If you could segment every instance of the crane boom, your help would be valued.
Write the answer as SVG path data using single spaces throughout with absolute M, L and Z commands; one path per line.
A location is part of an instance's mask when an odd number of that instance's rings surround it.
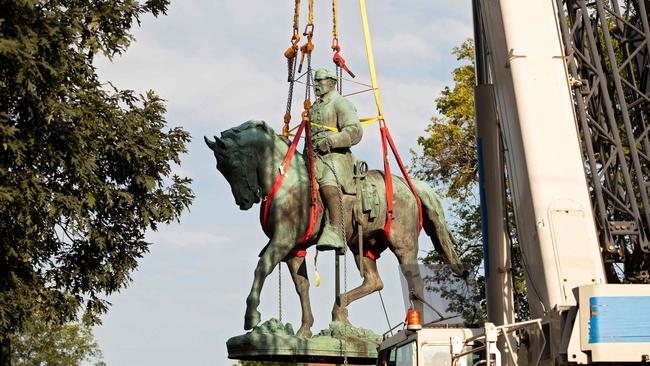
M 650 274 L 650 200 L 648 190 L 650 159 L 650 29 L 647 0 L 474 0 L 477 84 L 475 95 L 481 199 L 484 242 L 489 323 L 482 329 L 448 332 L 443 329 L 424 329 L 387 340 L 385 349 L 416 350 L 418 365 L 434 365 L 422 349 L 450 338 L 450 362 L 471 365 L 467 356 L 481 351 L 487 364 L 552 365 L 633 362 L 650 362 Z M 532 320 L 513 324 L 509 254 L 504 199 L 506 185 L 509 190 L 526 279 L 527 294 Z M 512 342 L 513 330 L 525 331 L 527 342 Z M 391 358 L 380 351 L 380 360 Z

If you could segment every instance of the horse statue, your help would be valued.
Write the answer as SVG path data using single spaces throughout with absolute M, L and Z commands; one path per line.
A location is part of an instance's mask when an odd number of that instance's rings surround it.
M 344 195 L 345 230 L 347 243 L 353 253 L 357 267 L 362 269 L 363 282 L 360 286 L 338 296 L 332 309 L 332 319 L 349 324 L 347 317 L 347 306 L 352 302 L 384 288 L 374 259 L 388 247 L 396 256 L 408 281 L 418 281 L 419 275 L 417 268 L 419 219 L 418 206 L 406 182 L 400 178 L 394 177 L 393 221 L 388 237 L 383 231 L 387 216 L 386 211 L 384 177 L 382 171 L 368 171 L 364 180 L 367 194 L 362 198 L 374 201 L 374 211 L 354 218 L 352 213 L 357 197 L 348 194 Z M 286 262 L 300 300 L 302 312 L 301 325 L 296 335 L 310 337 L 313 320 L 308 290 L 309 284 L 304 256 L 291 254 L 297 249 L 303 250 L 315 243 L 325 220 L 320 209 L 312 234 L 304 244 L 297 245 L 306 233 L 310 218 L 310 179 L 303 155 L 296 153 L 284 180 L 271 205 L 265 232 L 270 239 L 262 251 L 254 275 L 254 279 L 247 301 L 244 330 L 250 330 L 259 323 L 261 315 L 257 309 L 260 301 L 260 293 L 266 278 L 281 261 Z M 218 169 L 229 183 L 236 203 L 241 210 L 247 210 L 267 197 L 289 147 L 289 142 L 274 132 L 265 122 L 252 120 L 222 132 L 220 138 L 214 136 L 214 142 L 205 137 L 205 142 L 215 154 Z M 454 243 L 444 219 L 442 208 L 433 190 L 424 182 L 412 181 L 422 205 L 423 227 L 439 254 L 446 263 L 459 264 L 459 260 L 454 250 Z M 359 252 L 352 243 L 358 243 L 359 237 L 358 223 L 362 228 L 363 247 L 375 255 Z

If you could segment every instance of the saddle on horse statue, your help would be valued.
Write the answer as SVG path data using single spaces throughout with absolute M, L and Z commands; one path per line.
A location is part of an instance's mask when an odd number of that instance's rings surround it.
M 340 206 L 340 221 L 331 223 L 336 226 L 340 226 L 343 239 L 347 236 L 345 233 L 356 228 L 358 239 L 363 237 L 363 224 L 373 222 L 378 216 L 382 214 L 375 179 L 368 179 L 368 167 L 366 161 L 354 160 L 353 175 L 346 181 L 341 181 L 340 191 L 341 195 Z M 370 241 L 370 247 L 364 249 L 363 240 L 357 240 L 358 245 L 350 245 L 350 248 L 355 255 L 361 253 L 365 256 L 373 260 L 379 258 L 380 254 L 387 246 L 377 245 L 377 240 Z M 344 213 L 351 214 L 350 224 L 351 228 L 344 227 Z M 327 240 L 323 240 L 322 233 L 317 242 L 317 249 L 322 250 L 319 246 L 327 244 Z

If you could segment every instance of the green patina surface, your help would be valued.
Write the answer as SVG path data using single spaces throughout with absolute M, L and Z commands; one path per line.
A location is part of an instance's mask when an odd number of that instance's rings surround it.
M 262 317 L 258 309 L 263 282 L 283 259 L 290 270 L 301 305 L 301 323 L 295 334 L 280 326 L 265 325 L 256 332 L 231 339 L 228 348 L 232 358 L 257 353 L 311 354 L 320 350 L 328 354 L 341 350 L 341 341 L 330 346 L 319 346 L 318 342 L 326 344 L 327 340 L 314 342 L 300 336 L 310 337 L 313 318 L 309 296 L 309 283 L 305 257 L 291 255 L 293 249 L 305 249 L 314 244 L 326 229 L 326 214 L 318 214 L 312 233 L 305 244 L 295 245 L 302 241 L 310 220 L 311 204 L 311 190 L 307 168 L 303 154 L 296 153 L 289 171 L 271 204 L 265 231 L 270 239 L 260 254 L 251 290 L 246 300 L 244 329 L 249 330 L 259 325 Z M 418 267 L 406 265 L 418 263 L 419 212 L 417 203 L 405 180 L 393 175 L 393 212 L 398 224 L 393 225 L 388 238 L 384 230 L 388 215 L 384 172 L 372 170 L 355 176 L 360 189 L 354 189 L 355 194 L 343 194 L 339 203 L 344 210 L 329 210 L 333 212 L 343 211 L 342 219 L 347 242 L 362 270 L 363 285 L 337 296 L 332 311 L 333 320 L 347 323 L 348 317 L 347 308 L 349 304 L 380 289 L 382 285 L 375 260 L 366 255 L 366 249 L 376 256 L 387 250 L 396 255 L 409 287 L 416 295 L 423 286 Z M 236 203 L 244 211 L 268 197 L 290 144 L 263 121 L 249 121 L 221 133 L 221 138 L 205 139 L 217 161 L 217 168 L 229 182 Z M 459 264 L 458 257 L 454 250 L 454 241 L 445 220 L 442 207 L 433 189 L 423 182 L 413 181 L 415 192 L 421 204 L 423 228 L 442 259 L 448 263 Z M 374 347 L 358 346 L 355 339 L 344 339 L 349 354 L 356 351 L 374 356 Z M 339 200 L 332 196 L 322 198 L 335 203 Z M 422 303 L 418 301 L 414 306 L 422 308 Z M 465 275 L 459 267 L 457 275 Z M 359 250 L 359 237 L 363 246 Z M 285 330 L 277 334 L 273 330 Z M 330 218 L 330 222 L 340 222 Z
M 381 341 L 381 337 L 369 330 L 338 322 L 332 322 L 327 329 L 323 330 L 313 337 L 308 338 L 295 335 L 291 324 L 283 324 L 277 319 L 273 318 L 263 323 L 247 333 L 231 338 L 226 342 L 230 359 L 287 361 L 304 362 L 337 362 L 347 356 L 349 362 L 353 361 L 357 363 L 373 364 L 377 357 L 377 348 Z

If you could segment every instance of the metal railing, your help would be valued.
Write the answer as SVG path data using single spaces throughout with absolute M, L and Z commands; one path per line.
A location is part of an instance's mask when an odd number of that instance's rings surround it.
M 649 196 L 650 148 L 650 30 L 647 0 L 556 0 L 561 37 L 565 48 L 565 58 L 572 90 L 586 173 L 588 178 L 593 206 L 609 282 L 629 282 L 650 283 L 650 201 Z
M 537 326 L 542 337 L 542 342 L 539 353 L 535 359 L 537 361 L 531 366 L 538 366 L 546 346 L 546 338 L 542 329 L 542 319 L 535 319 L 506 325 L 499 326 L 495 326 L 491 323 L 484 323 L 484 334 L 462 340 L 460 337 L 452 337 L 450 341 L 450 345 L 452 356 L 452 365 L 455 366 L 461 358 L 477 352 L 485 351 L 486 355 L 485 359 L 473 364 L 477 366 L 484 363 L 488 366 L 500 366 L 500 353 L 497 347 L 497 342 L 499 337 L 503 337 L 514 366 L 518 366 L 517 358 L 515 356 L 516 350 L 511 343 L 509 335 L 517 331 L 533 326 Z M 467 351 L 462 351 L 473 342 L 482 342 L 483 346 L 475 347 Z

